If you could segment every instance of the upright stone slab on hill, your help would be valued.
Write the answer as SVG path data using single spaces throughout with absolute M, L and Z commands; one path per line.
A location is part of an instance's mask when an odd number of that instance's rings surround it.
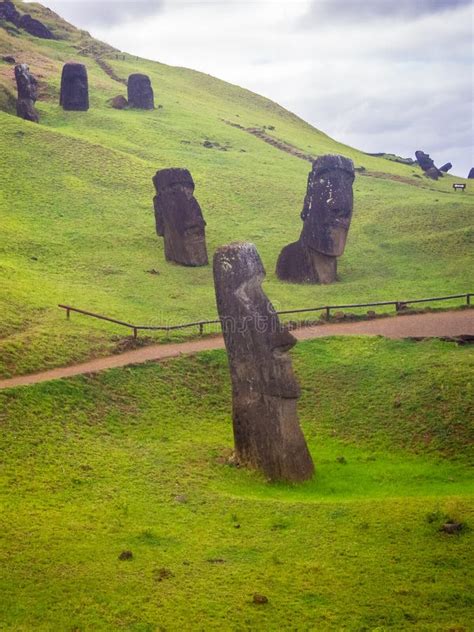
M 157 193 L 154 198 L 155 221 L 157 234 L 164 237 L 165 254 L 166 260 L 187 266 L 202 266 L 208 264 L 208 260 L 205 235 L 205 223 L 200 206 L 194 196 L 194 182 L 188 169 L 170 168 L 158 171 L 152 179 Z
M 37 83 L 36 79 L 29 71 L 29 67 L 25 64 L 17 64 L 14 69 L 18 94 L 16 110 L 18 116 L 26 120 L 34 122 L 39 122 L 39 116 L 34 105 L 37 99 Z
M 472 167 L 469 172 L 468 176 L 466 177 L 469 179 L 474 179 L 474 167 Z
M 354 166 L 351 160 L 339 155 L 328 155 L 318 158 L 314 163 L 308 178 L 307 190 L 301 215 L 303 227 L 299 240 L 283 248 L 277 262 L 276 273 L 281 280 L 299 283 L 317 283 L 328 284 L 336 281 L 337 273 L 337 258 L 343 254 L 353 212 L 353 191 L 352 187 L 355 175 Z
M 133 108 L 150 110 L 154 109 L 154 95 L 150 80 L 148 76 L 143 74 L 133 74 L 129 76 L 127 84 L 128 90 L 128 100 L 129 106 Z
M 235 243 L 218 249 L 214 257 L 214 278 L 217 307 L 222 326 L 231 374 L 233 402 L 232 406 L 235 456 L 239 463 L 261 470 L 270 480 L 296 482 L 310 479 L 314 472 L 314 466 L 298 421 L 297 412 L 297 400 L 300 395 L 300 388 L 292 369 L 291 359 L 287 352 L 296 344 L 295 338 L 279 321 L 278 316 L 261 287 L 265 271 L 255 246 L 249 243 Z
M 61 82 L 60 97 L 60 104 L 64 110 L 73 111 L 87 111 L 89 108 L 89 98 L 87 70 L 84 64 L 72 62 L 68 62 L 63 66 Z

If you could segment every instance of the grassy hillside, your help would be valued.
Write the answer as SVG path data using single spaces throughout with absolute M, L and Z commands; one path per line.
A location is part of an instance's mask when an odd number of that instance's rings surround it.
M 40 80 L 40 126 L 17 119 L 10 108 L 14 87 L 12 66 L 0 61 L 0 152 L 2 183 L 0 209 L 2 225 L 0 271 L 2 278 L 0 293 L 0 375 L 6 376 L 69 363 L 115 350 L 123 330 L 78 317 L 67 324 L 55 304 L 61 302 L 144 324 L 175 323 L 215 316 L 211 268 L 186 269 L 164 261 L 162 240 L 154 235 L 151 177 L 157 169 L 172 166 L 189 167 L 196 182 L 196 194 L 205 214 L 210 254 L 218 245 L 241 238 L 256 243 L 268 271 L 267 292 L 278 306 L 289 308 L 328 303 L 411 297 L 465 291 L 471 289 L 469 247 L 472 236 L 472 184 L 464 194 L 452 192 L 450 175 L 435 183 L 424 178 L 418 169 L 380 158 L 374 158 L 340 144 L 267 99 L 203 74 L 123 55 L 68 25 L 39 5 L 29 5 L 27 9 L 65 39 L 46 41 L 0 28 L 0 56 L 8 54 L 27 64 Z M 309 163 L 281 151 L 225 121 L 247 128 L 267 128 L 267 133 L 315 156 L 327 153 L 341 153 L 352 158 L 357 166 L 366 168 L 355 181 L 355 212 L 346 251 L 339 264 L 340 282 L 330 287 L 300 286 L 280 283 L 273 272 L 280 248 L 297 237 Z M 88 113 L 64 112 L 57 106 L 61 65 L 72 58 L 88 64 L 92 106 Z M 153 112 L 112 110 L 106 102 L 113 96 L 126 93 L 126 87 L 103 70 L 108 67 L 121 79 L 136 71 L 151 75 L 157 107 Z M 205 139 L 217 144 L 212 150 L 203 146 Z
M 316 465 L 315 481 L 300 486 L 268 485 L 259 475 L 230 466 L 227 460 L 232 445 L 229 378 L 224 352 L 210 352 L 187 358 L 0 393 L 1 456 L 0 489 L 0 628 L 7 630 L 147 630 L 373 630 L 470 631 L 472 612 L 473 481 L 467 466 L 472 457 L 472 349 L 435 341 L 416 343 L 376 339 L 338 338 L 300 343 L 295 350 L 295 367 L 303 389 L 299 415 Z M 460 535 L 447 535 L 439 529 L 450 518 L 466 525 Z M 269 599 L 266 605 L 252 604 L 253 593 L 261 593 Z M 117 559 L 124 550 L 133 552 L 131 561 Z

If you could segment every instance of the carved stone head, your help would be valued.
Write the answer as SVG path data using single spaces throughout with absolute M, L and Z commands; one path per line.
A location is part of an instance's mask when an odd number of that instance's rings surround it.
M 187 169 L 171 168 L 158 171 L 152 179 L 157 193 L 154 199 L 155 218 L 157 234 L 165 238 L 165 255 L 168 260 L 186 265 L 195 266 L 206 265 L 208 262 L 205 238 L 205 222 L 199 205 L 194 196 L 194 182 L 190 173 Z
M 265 277 L 265 270 L 255 246 L 249 243 L 234 243 L 217 250 L 214 260 L 214 273 L 217 303 L 230 360 L 233 380 L 243 388 L 266 395 L 288 399 L 297 399 L 300 394 L 300 389 L 292 369 L 291 359 L 288 352 L 296 343 L 294 336 L 282 325 L 271 303 L 263 291 L 262 284 Z
M 77 111 L 85 111 L 89 109 L 89 104 L 88 81 L 87 70 L 84 64 L 72 62 L 67 62 L 63 68 L 61 82 L 60 103 L 64 110 Z
M 128 102 L 130 107 L 142 109 L 154 109 L 154 95 L 150 80 L 147 75 L 137 73 L 129 76 L 127 84 L 128 88 Z
M 300 239 L 305 247 L 328 256 L 338 257 L 343 254 L 351 221 L 353 209 L 353 191 L 352 187 L 355 175 L 353 162 L 349 159 L 339 155 L 327 155 L 319 158 L 313 163 L 313 167 L 308 177 L 307 191 L 301 216 L 304 223 Z
M 30 74 L 28 65 L 24 64 L 17 64 L 14 69 L 19 99 L 31 99 L 34 103 L 37 99 L 37 82 L 35 77 L 31 74 Z

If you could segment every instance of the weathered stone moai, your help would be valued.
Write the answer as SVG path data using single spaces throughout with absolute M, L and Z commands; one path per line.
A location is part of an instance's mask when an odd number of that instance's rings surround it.
M 29 71 L 29 67 L 25 64 L 17 64 L 14 69 L 18 95 L 16 109 L 18 116 L 26 120 L 34 122 L 39 122 L 39 116 L 34 105 L 37 99 L 37 83 L 36 79 Z
M 474 179 L 474 167 L 472 167 L 469 172 L 468 176 L 466 177 L 469 179 Z
M 73 62 L 68 62 L 63 67 L 61 80 L 60 97 L 60 104 L 64 110 L 73 111 L 87 111 L 89 107 L 88 77 L 85 65 Z
M 186 266 L 202 266 L 208 264 L 208 259 L 205 235 L 205 228 L 206 224 L 199 204 L 194 196 L 194 182 L 188 169 L 171 168 L 158 171 L 152 179 L 157 193 L 154 198 L 155 221 L 157 234 L 164 237 L 165 256 L 167 260 Z
M 143 74 L 133 74 L 129 76 L 127 84 L 128 92 L 128 103 L 131 108 L 145 109 L 150 110 L 154 109 L 154 95 L 150 80 L 148 76 Z
M 282 280 L 299 283 L 315 283 L 328 284 L 336 281 L 337 271 L 337 258 L 343 254 L 353 212 L 353 196 L 354 166 L 351 160 L 339 155 L 327 155 L 319 158 L 313 163 L 313 167 L 308 177 L 307 191 L 301 216 L 303 227 L 299 240 L 283 248 L 277 261 L 276 274 Z
M 438 178 L 443 176 L 443 172 L 437 168 L 434 162 L 429 155 L 420 150 L 415 151 L 415 156 L 420 167 L 424 172 L 426 176 L 434 180 L 438 180 Z
M 298 421 L 297 412 L 297 401 L 300 395 L 300 388 L 292 369 L 291 359 L 288 352 L 297 342 L 286 327 L 282 326 L 272 305 L 264 293 L 261 285 L 266 273 L 255 246 L 249 243 L 235 243 L 217 249 L 214 258 L 214 279 L 217 305 L 227 351 L 231 375 L 233 403 L 233 425 L 236 460 L 240 463 L 261 470 L 269 479 L 296 482 L 310 479 L 314 472 L 314 466 Z

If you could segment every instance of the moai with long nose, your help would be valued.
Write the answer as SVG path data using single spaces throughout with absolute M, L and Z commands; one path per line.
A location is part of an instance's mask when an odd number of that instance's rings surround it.
M 353 183 L 355 175 L 354 166 L 351 160 L 339 155 L 325 155 L 316 160 L 308 177 L 307 191 L 301 216 L 303 227 L 299 240 L 290 244 L 283 248 L 277 261 L 276 274 L 282 280 L 300 283 L 315 283 L 328 284 L 336 281 L 337 273 L 337 258 L 343 254 L 351 221 L 353 209 Z
M 217 307 L 222 326 L 231 375 L 233 401 L 232 405 L 235 457 L 238 463 L 260 470 L 272 481 L 300 482 L 310 479 L 314 473 L 314 466 L 298 421 L 297 410 L 297 401 L 300 395 L 300 387 L 293 372 L 291 360 L 288 351 L 296 344 L 296 340 L 286 327 L 282 326 L 272 305 L 264 293 L 262 287 L 265 271 L 256 248 L 252 243 L 234 243 L 217 249 L 214 258 L 214 279 Z
M 69 62 L 63 66 L 61 81 L 60 96 L 60 104 L 64 110 L 73 111 L 87 111 L 89 108 L 89 100 L 88 79 L 87 70 L 84 64 Z
M 156 172 L 153 181 L 156 191 L 154 199 L 155 222 L 157 235 L 164 237 L 165 259 L 186 266 L 203 266 L 208 264 L 205 231 L 206 224 L 199 204 L 194 196 L 194 182 L 190 173 L 187 169 L 175 168 L 168 168 Z
M 34 122 L 39 122 L 39 116 L 34 105 L 37 99 L 37 80 L 29 71 L 28 65 L 24 64 L 17 64 L 14 69 L 18 95 L 16 109 L 18 116 L 26 120 Z
M 128 97 L 128 103 L 131 108 L 154 110 L 154 95 L 150 80 L 147 75 L 137 73 L 129 76 L 127 83 Z

